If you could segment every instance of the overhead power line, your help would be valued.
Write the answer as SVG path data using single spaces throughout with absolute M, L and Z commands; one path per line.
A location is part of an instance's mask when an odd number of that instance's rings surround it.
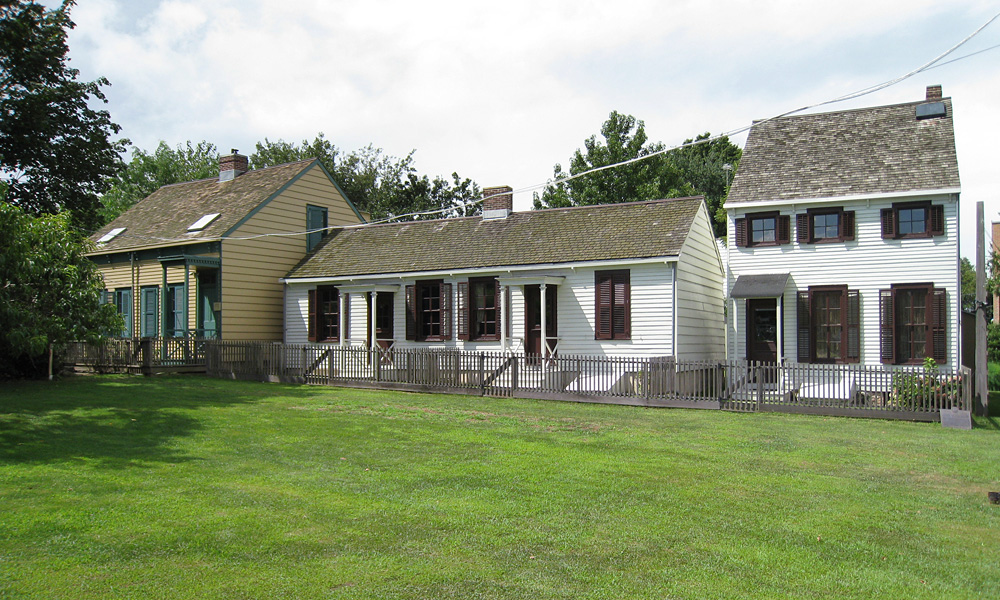
M 944 52 L 917 68 L 887 81 L 828 100 L 787 111 L 720 134 L 664 148 L 643 156 L 591 169 L 549 181 L 491 195 L 458 205 L 440 209 L 402 214 L 363 224 L 328 227 L 303 231 L 266 233 L 249 236 L 224 238 L 229 240 L 248 240 L 266 237 L 279 237 L 296 236 L 336 229 L 354 228 L 386 223 L 409 217 L 433 215 L 456 211 L 475 206 L 492 197 L 540 190 L 599 172 L 633 164 L 677 149 L 695 146 L 740 134 L 757 125 L 813 109 L 862 97 L 886 89 L 923 72 L 957 62 L 1000 47 L 996 45 L 944 62 L 940 62 L 970 41 L 1000 17 L 999 12 L 971 33 Z M 164 241 L 190 241 L 183 238 L 158 238 Z M 199 241 L 217 241 L 223 239 L 223 238 L 199 238 Z

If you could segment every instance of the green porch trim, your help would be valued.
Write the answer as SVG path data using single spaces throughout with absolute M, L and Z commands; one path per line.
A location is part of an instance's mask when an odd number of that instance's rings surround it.
M 180 256 L 192 256 L 196 254 L 214 254 L 221 257 L 221 243 L 216 241 L 191 244 L 169 246 L 139 250 L 125 250 L 112 253 L 97 255 L 89 255 L 90 260 L 99 265 L 118 264 L 132 261 L 157 260 Z

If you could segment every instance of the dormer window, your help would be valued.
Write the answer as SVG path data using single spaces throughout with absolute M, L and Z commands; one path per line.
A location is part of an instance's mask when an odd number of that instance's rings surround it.
M 115 228 L 110 231 L 103 236 L 98 240 L 98 243 L 106 243 L 110 241 L 125 231 L 126 228 Z
M 220 213 L 211 213 L 203 216 L 187 228 L 187 232 L 194 232 L 202 230 L 220 216 Z

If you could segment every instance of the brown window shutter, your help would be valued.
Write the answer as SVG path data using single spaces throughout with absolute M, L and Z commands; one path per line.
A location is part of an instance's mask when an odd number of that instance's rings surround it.
M 317 289 L 309 289 L 308 294 L 307 322 L 308 340 L 313 342 L 317 342 L 317 325 L 316 321 L 317 317 Z
M 452 337 L 452 318 L 451 320 L 452 287 L 452 283 L 443 283 L 440 288 L 441 290 L 440 304 L 441 308 L 441 336 L 442 340 L 450 340 Z
M 853 363 L 860 362 L 860 292 L 857 290 L 849 290 L 847 293 L 846 303 L 847 303 L 845 314 L 847 319 L 846 333 L 847 337 L 845 348 L 846 348 L 845 358 L 846 362 Z
M 895 211 L 891 208 L 885 208 L 881 210 L 881 231 L 883 239 L 890 239 L 894 238 L 896 229 L 895 224 Z
M 616 272 L 614 276 L 614 306 L 612 315 L 613 323 L 613 337 L 616 339 L 630 339 L 630 271 L 626 271 Z
M 501 287 L 497 279 L 494 279 L 494 305 L 496 324 L 496 337 L 499 339 L 502 325 L 502 315 L 501 304 L 502 300 Z
M 339 310 L 343 312 L 344 317 L 343 321 L 344 325 L 344 329 L 342 332 L 338 332 L 341 339 L 345 340 L 349 339 L 350 319 L 350 295 L 346 293 L 343 293 L 338 290 L 339 299 Z M 340 316 L 338 313 L 338 320 Z
M 855 215 L 855 211 L 845 211 L 841 213 L 841 236 L 844 241 L 854 241 L 856 236 Z
M 595 339 L 612 339 L 612 292 L 613 288 L 612 275 L 599 272 L 596 273 L 595 290 Z
M 797 360 L 801 363 L 806 363 L 811 362 L 812 349 L 811 348 L 812 339 L 810 317 L 810 299 L 808 291 L 797 291 Z
M 879 291 L 880 311 L 880 359 L 882 363 L 891 364 L 895 362 L 894 329 L 894 297 L 892 289 Z
M 809 243 L 811 238 L 809 228 L 810 215 L 806 213 L 801 213 L 796 215 L 796 241 L 801 244 L 804 243 Z
M 790 243 L 790 215 L 779 215 L 776 220 L 777 231 L 776 234 L 776 240 L 778 244 L 786 244 Z
M 942 205 L 931 205 L 929 211 L 930 226 L 929 231 L 932 236 L 944 235 L 945 231 L 944 206 Z
M 945 363 L 947 360 L 947 304 L 946 289 L 936 288 L 933 293 L 931 316 L 932 320 L 930 327 L 932 334 L 932 342 L 931 355 L 933 359 L 939 363 Z
M 457 339 L 467 341 L 470 339 L 469 323 L 471 319 L 470 315 L 471 309 L 469 302 L 469 281 L 459 281 L 457 285 Z
M 407 285 L 405 288 L 405 309 L 406 313 L 405 336 L 407 340 L 416 340 L 417 310 L 416 285 Z
M 747 218 L 739 218 L 735 220 L 736 247 L 746 247 L 748 243 L 747 222 Z

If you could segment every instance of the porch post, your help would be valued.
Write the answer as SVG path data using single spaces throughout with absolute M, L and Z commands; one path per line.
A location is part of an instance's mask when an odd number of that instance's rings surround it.
M 777 297 L 777 331 L 776 335 L 777 355 L 777 361 L 779 364 L 783 362 L 784 355 L 783 348 L 783 340 L 784 336 L 783 323 L 783 299 L 784 295 L 783 293 Z
M 338 311 L 338 328 L 339 346 L 345 346 L 347 341 L 345 333 L 346 318 L 345 307 L 349 306 L 349 302 L 345 302 L 349 296 L 349 292 L 340 295 L 342 296 L 338 299 L 339 304 Z
M 184 315 L 185 337 L 190 337 L 187 335 L 190 331 L 191 327 L 189 309 L 191 295 L 190 278 L 190 267 L 187 258 L 184 259 L 184 286 L 185 294 Z
M 376 304 L 377 292 L 374 288 L 370 297 L 369 313 L 370 319 L 370 347 L 373 351 L 377 347 L 376 332 L 377 331 L 376 322 L 377 317 L 376 312 Z
M 547 353 L 548 345 L 547 338 L 546 291 L 547 285 L 544 283 L 540 283 L 540 322 L 542 347 L 541 348 L 542 370 L 544 375 L 546 368 L 545 360 Z
M 505 306 L 507 285 L 500 285 L 499 292 L 499 305 L 498 309 L 499 313 L 499 317 L 498 321 L 500 330 L 501 352 L 506 352 L 507 348 L 506 328 L 507 318 Z

